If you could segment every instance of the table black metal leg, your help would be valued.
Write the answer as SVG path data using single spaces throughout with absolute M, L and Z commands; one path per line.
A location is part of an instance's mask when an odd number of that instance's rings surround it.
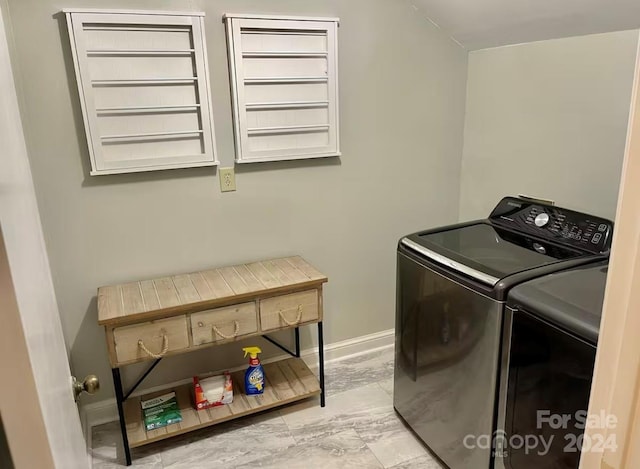
M 295 356 L 298 358 L 300 358 L 300 338 L 299 329 L 297 326 L 295 329 Z
M 319 376 L 321 393 L 320 397 L 321 403 L 321 407 L 325 407 L 325 394 L 324 359 L 324 352 L 323 329 L 323 325 L 322 321 L 318 321 L 318 347 L 319 369 Z
M 131 456 L 126 428 L 125 417 L 124 419 L 123 403 L 124 401 L 122 383 L 119 368 L 113 368 L 112 371 L 114 383 L 120 425 L 124 448 L 126 464 L 127 466 L 131 466 Z

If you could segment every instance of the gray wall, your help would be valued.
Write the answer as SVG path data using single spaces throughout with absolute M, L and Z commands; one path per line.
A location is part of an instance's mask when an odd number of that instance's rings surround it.
M 290 254 L 300 254 L 329 276 L 325 305 L 325 340 L 331 343 L 394 327 L 395 243 L 401 235 L 418 229 L 454 222 L 457 218 L 468 54 L 413 9 L 409 2 L 393 0 L 318 0 L 310 3 L 291 0 L 193 1 L 101 1 L 9 0 L 9 13 L 15 41 L 14 55 L 24 124 L 54 282 L 73 369 L 78 376 L 97 372 L 105 385 L 98 400 L 112 395 L 103 329 L 98 327 L 95 297 L 97 286 Z M 204 10 L 218 152 L 223 166 L 233 165 L 233 139 L 225 39 L 221 15 L 226 12 L 275 13 L 340 17 L 339 54 L 341 158 L 237 167 L 237 192 L 221 194 L 214 169 L 194 169 L 90 178 L 86 144 L 64 19 L 58 13 L 62 7 Z M 187 377 L 193 373 L 244 363 L 238 344 L 180 356 L 162 362 L 150 384 Z M 312 331 L 303 331 L 303 345 L 311 345 Z
M 461 181 L 460 216 L 462 220 L 484 217 L 503 195 L 522 193 L 555 200 L 559 204 L 614 219 L 625 141 L 638 34 L 637 30 L 560 39 L 477 51 L 469 54 L 464 145 Z

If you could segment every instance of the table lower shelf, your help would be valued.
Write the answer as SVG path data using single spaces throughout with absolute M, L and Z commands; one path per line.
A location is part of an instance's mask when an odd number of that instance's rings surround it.
M 266 382 L 264 394 L 256 396 L 246 396 L 244 388 L 244 370 L 232 373 L 234 399 L 232 404 L 215 407 L 203 410 L 195 410 L 193 403 L 193 387 L 191 383 L 169 388 L 146 395 L 131 397 L 123 403 L 129 447 L 133 448 L 161 440 L 243 416 L 248 415 L 320 394 L 319 382 L 301 358 L 291 358 L 268 364 L 263 364 Z M 140 401 L 158 396 L 175 390 L 177 400 L 182 416 L 182 422 L 146 432 L 143 423 Z

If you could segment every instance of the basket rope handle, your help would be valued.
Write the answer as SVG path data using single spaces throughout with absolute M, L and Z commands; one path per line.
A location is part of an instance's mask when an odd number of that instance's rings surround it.
M 221 332 L 219 328 L 215 325 L 212 326 L 213 331 L 218 335 L 223 338 L 225 339 L 229 339 L 237 337 L 239 333 L 240 326 L 238 321 L 234 319 L 233 324 L 234 322 L 234 331 L 232 335 L 227 335 Z
M 297 315 L 295 321 L 291 322 L 288 320 L 286 318 L 281 310 L 279 311 L 279 315 L 283 322 L 290 326 L 293 326 L 297 324 L 301 321 L 303 306 L 302 308 L 302 304 L 299 304 L 297 310 Z
M 141 350 L 147 355 L 152 358 L 157 358 L 155 359 L 161 358 L 167 353 L 169 346 L 169 341 L 166 333 L 163 329 L 161 332 L 163 337 L 162 348 L 160 353 L 156 354 L 150 351 L 145 345 L 143 340 L 141 339 L 138 340 L 138 345 Z

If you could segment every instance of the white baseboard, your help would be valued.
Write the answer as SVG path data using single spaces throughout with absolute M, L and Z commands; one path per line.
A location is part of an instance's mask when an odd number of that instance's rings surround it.
M 387 330 L 342 341 L 327 345 L 324 348 L 325 362 L 329 362 L 349 358 L 381 349 L 389 347 L 394 345 L 394 339 L 395 329 L 389 329 Z M 318 350 L 317 346 L 313 348 L 301 351 L 301 356 L 310 367 L 314 366 Z
M 394 329 L 387 330 L 325 345 L 325 363 L 349 358 L 393 346 L 394 342 Z M 90 429 L 94 426 L 118 420 L 118 414 L 115 398 L 111 398 L 82 406 L 81 414 L 82 425 L 87 443 L 90 444 L 91 433 Z M 301 357 L 315 373 L 318 365 L 317 359 L 318 347 L 301 350 Z M 191 378 L 137 391 L 133 395 L 145 394 L 171 386 L 176 386 L 191 382 Z M 286 354 L 263 360 L 267 363 L 287 358 Z M 229 370 L 230 371 L 244 369 L 245 365 Z

